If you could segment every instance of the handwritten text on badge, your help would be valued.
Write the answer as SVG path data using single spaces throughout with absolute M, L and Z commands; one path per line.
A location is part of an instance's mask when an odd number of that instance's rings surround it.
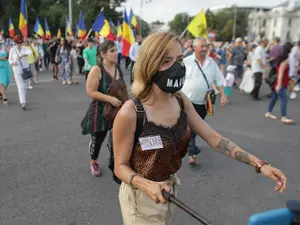
M 163 144 L 160 135 L 155 136 L 141 137 L 140 136 L 139 140 L 141 147 L 143 151 L 156 149 L 160 149 L 163 148 Z

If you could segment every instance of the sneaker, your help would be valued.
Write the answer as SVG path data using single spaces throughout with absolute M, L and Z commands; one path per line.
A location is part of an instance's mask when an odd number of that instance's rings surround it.
M 70 81 L 67 81 L 67 84 L 70 85 L 72 84 L 72 81 L 68 80 Z
M 30 84 L 27 88 L 27 89 L 32 90 L 33 88 Z
M 66 83 L 66 81 L 64 79 L 62 83 L 64 86 Z
M 26 111 L 26 104 L 21 104 L 21 107 L 23 111 Z
M 8 105 L 8 99 L 7 98 L 3 98 L 3 100 L 2 100 L 4 105 Z
M 298 92 L 300 91 L 300 85 L 298 84 L 296 85 L 295 86 L 293 90 L 293 91 Z
M 297 95 L 297 93 L 293 91 L 294 92 L 291 92 L 289 97 L 291 97 L 289 98 L 293 100 L 296 99 Z
M 100 177 L 101 173 L 100 174 L 99 166 L 98 162 L 94 163 L 95 162 L 91 162 L 90 166 L 91 172 L 93 176 Z

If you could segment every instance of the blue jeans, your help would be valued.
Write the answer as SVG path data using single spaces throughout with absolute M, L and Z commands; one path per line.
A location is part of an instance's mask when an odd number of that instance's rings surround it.
M 288 102 L 287 92 L 286 88 L 282 87 L 279 91 L 278 94 L 275 89 L 273 90 L 270 102 L 268 108 L 268 112 L 270 112 L 271 113 L 277 101 L 278 97 L 279 96 L 281 100 L 281 113 L 282 117 L 285 117 L 287 114 L 287 100 Z
M 192 131 L 191 138 L 189 142 L 188 149 L 188 155 L 190 156 L 194 156 L 198 155 L 201 151 L 196 145 L 196 138 L 197 134 Z M 205 105 L 201 105 L 193 104 L 194 107 L 199 116 L 204 120 L 207 114 L 207 111 Z

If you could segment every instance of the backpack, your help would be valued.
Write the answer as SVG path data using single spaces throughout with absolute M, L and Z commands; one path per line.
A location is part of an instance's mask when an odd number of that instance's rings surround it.
M 134 102 L 135 102 L 136 118 L 136 129 L 134 137 L 134 143 L 133 147 L 134 149 L 136 145 L 144 124 L 144 119 L 145 111 L 143 106 L 139 99 L 135 99 Z M 120 179 L 115 176 L 114 171 L 114 158 L 113 145 L 112 128 L 109 132 L 108 142 L 107 145 L 109 153 L 109 161 L 108 168 L 112 171 L 113 175 L 113 179 L 116 183 L 121 184 L 122 182 Z
M 137 144 L 143 127 L 144 126 L 145 112 L 144 108 L 142 104 L 139 99 L 134 99 L 135 104 L 136 116 L 136 128 L 134 136 L 134 141 L 133 150 Z M 113 179 L 116 183 L 120 185 L 122 182 L 120 179 L 115 176 L 114 171 L 114 160 L 113 143 L 112 128 L 109 132 L 108 141 L 107 145 L 109 153 L 109 160 L 108 167 L 111 171 L 113 175 Z M 181 97 L 176 96 L 178 102 L 181 109 L 182 110 L 184 110 L 184 105 L 183 101 Z
M 268 77 L 267 75 L 266 82 L 271 86 L 273 86 L 275 84 L 277 77 L 276 67 L 274 66 L 273 65 L 270 69 L 269 73 L 268 71 Z

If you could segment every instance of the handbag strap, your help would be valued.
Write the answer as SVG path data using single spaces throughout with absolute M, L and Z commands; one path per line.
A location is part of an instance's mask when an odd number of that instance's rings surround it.
M 21 61 L 20 56 L 18 52 L 17 48 L 16 46 L 15 51 L 18 57 L 20 64 L 22 68 L 23 69 L 24 69 L 23 65 Z M 24 46 L 20 47 L 23 48 L 23 47 Z
M 117 73 L 117 66 L 115 66 L 115 71 L 113 79 L 106 92 L 107 94 L 111 88 L 113 84 L 116 79 Z M 104 69 L 103 63 L 100 68 L 101 70 L 101 72 L 103 72 L 101 67 L 103 67 L 103 68 L 106 73 L 105 67 Z
M 201 72 L 205 80 L 208 87 L 209 90 L 210 88 L 210 86 L 206 77 L 206 76 L 203 71 L 197 60 L 196 59 L 194 60 Z

